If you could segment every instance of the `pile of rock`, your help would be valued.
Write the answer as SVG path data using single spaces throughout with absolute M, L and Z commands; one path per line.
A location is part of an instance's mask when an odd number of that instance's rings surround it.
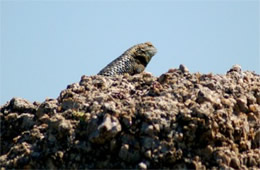
M 80 82 L 68 86 L 57 99 L 48 99 L 42 103 L 32 103 L 20 98 L 14 98 L 6 104 L 0 108 L 1 128 L 1 144 L 0 167 L 11 168 L 59 169 L 100 168 L 135 168 L 146 169 L 165 168 L 176 169 L 180 168 L 193 169 L 232 168 L 237 169 L 260 168 L 260 76 L 250 71 L 243 72 L 239 66 L 234 66 L 224 75 L 190 73 L 186 67 L 181 65 L 179 69 L 172 69 L 159 77 L 155 77 L 146 72 L 132 76 L 127 75 L 113 77 L 93 76 L 82 76 Z

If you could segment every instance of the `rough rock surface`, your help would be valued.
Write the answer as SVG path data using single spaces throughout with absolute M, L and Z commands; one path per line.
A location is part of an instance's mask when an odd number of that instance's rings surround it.
M 6 104 L 0 107 L 0 119 L 1 127 L 0 138 L 1 142 L 0 155 L 0 167 L 26 169 L 66 169 L 103 168 L 174 169 L 233 169 L 260 169 L 260 76 L 252 72 L 242 71 L 240 66 L 234 66 L 224 75 L 190 73 L 186 67 L 181 65 L 179 69 L 172 69 L 159 77 L 155 77 L 145 72 L 134 76 L 122 75 L 113 77 L 93 76 L 82 76 L 80 82 L 72 84 L 62 91 L 57 99 L 48 99 L 42 103 L 32 103 L 20 98 L 14 98 Z

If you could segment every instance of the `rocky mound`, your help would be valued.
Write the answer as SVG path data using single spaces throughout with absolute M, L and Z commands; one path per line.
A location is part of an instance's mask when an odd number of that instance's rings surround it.
M 155 77 L 148 73 L 143 73 L 133 76 L 128 75 L 111 77 L 95 76 L 82 76 L 80 82 L 68 86 L 66 90 L 62 91 L 57 99 L 48 99 L 42 103 L 32 103 L 20 98 L 14 98 L 6 104 L 0 107 L 1 129 L 1 144 L 0 167 L 10 168 L 43 169 L 120 168 L 131 168 L 150 169 L 165 168 L 176 169 L 180 168 L 189 169 L 210 169 L 214 168 L 255 169 L 260 168 L 260 76 L 250 71 L 243 72 L 239 66 L 235 66 L 224 75 L 190 73 L 182 64 L 179 69 L 172 69 L 159 77 Z

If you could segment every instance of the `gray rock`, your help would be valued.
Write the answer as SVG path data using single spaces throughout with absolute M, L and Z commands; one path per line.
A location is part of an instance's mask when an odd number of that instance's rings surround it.
M 55 114 L 58 107 L 58 101 L 55 99 L 46 99 L 38 108 L 36 112 L 37 117 L 40 118 L 45 114 L 48 114 L 50 116 Z
M 28 112 L 30 113 L 35 111 L 36 110 L 36 106 L 31 103 L 28 101 L 24 99 L 20 98 L 13 98 L 10 102 L 10 104 L 11 110 L 21 112 L 19 113 L 24 113 Z
M 182 64 L 179 66 L 179 68 L 183 73 L 188 72 L 189 72 L 188 68 Z
M 225 75 L 189 73 L 187 68 L 183 65 L 178 69 L 172 69 L 158 77 L 145 72 L 131 76 L 129 74 L 109 77 L 99 76 L 82 76 L 80 83 L 69 84 L 66 89 L 62 91 L 57 99 L 48 99 L 41 103 L 31 103 L 23 99 L 14 99 L 0 107 L 0 123 L 1 127 L 0 136 L 1 143 L 0 166 L 7 169 L 136 169 L 257 169 L 260 165 L 260 134 L 259 130 L 260 114 L 260 76 L 250 71 L 242 71 L 241 67 L 235 66 Z
M 121 130 L 121 125 L 117 118 L 108 114 L 107 113 L 104 117 L 102 122 L 101 123 L 101 124 L 94 126 L 93 131 L 92 130 L 89 136 L 89 139 L 91 142 L 100 144 L 104 143 L 109 140 L 116 136 Z M 96 123 L 98 123 L 97 120 Z
M 147 167 L 146 163 L 142 162 L 141 161 L 138 165 L 138 168 L 143 170 L 147 169 Z

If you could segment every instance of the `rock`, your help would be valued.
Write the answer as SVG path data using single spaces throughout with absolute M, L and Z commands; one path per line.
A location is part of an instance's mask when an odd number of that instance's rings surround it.
M 21 128 L 25 130 L 27 130 L 31 128 L 35 123 L 34 119 L 34 115 L 26 113 L 22 113 L 22 114 L 18 116 L 18 122 L 19 120 L 20 119 L 22 123 L 21 124 Z
M 58 101 L 55 99 L 46 99 L 38 108 L 36 112 L 37 117 L 39 118 L 45 114 L 48 114 L 50 116 L 56 113 L 56 112 L 58 108 Z
M 255 135 L 253 141 L 252 141 L 254 148 L 259 148 L 260 146 L 260 129 L 258 129 L 255 133 Z
M 179 68 L 183 73 L 188 72 L 189 72 L 188 68 L 182 64 L 179 66 Z
M 32 103 L 20 98 L 14 98 L 0 108 L 0 125 L 1 129 L 0 136 L 1 145 L 0 162 L 1 169 L 135 169 L 258 169 L 260 165 L 260 133 L 259 129 L 260 117 L 260 76 L 254 72 L 242 71 L 241 66 L 233 66 L 225 75 L 190 73 L 184 65 L 180 65 L 179 69 L 172 69 L 158 77 L 146 72 L 131 76 L 127 74 L 110 77 L 106 77 L 98 75 L 92 76 L 82 76 L 80 82 L 69 85 L 60 94 L 57 99 L 47 99 L 41 103 Z
M 241 72 L 242 71 L 241 66 L 236 64 L 237 65 L 233 65 L 231 69 L 230 68 L 229 72 L 233 71 L 237 72 Z
M 237 99 L 237 103 L 241 111 L 246 113 L 248 111 L 247 100 L 246 96 L 242 96 Z
M 115 136 L 121 131 L 121 125 L 117 118 L 108 114 L 106 114 L 103 119 L 103 120 L 100 125 L 95 126 L 98 128 L 93 129 L 89 136 L 89 139 L 91 142 L 101 144 L 111 139 Z
M 138 164 L 138 168 L 141 169 L 147 169 L 147 165 L 143 162 L 141 162 Z
M 127 163 L 136 163 L 140 158 L 140 156 L 139 151 L 135 150 L 136 149 L 131 149 L 129 145 L 127 144 L 125 144 L 121 146 L 119 153 L 119 155 L 118 155 L 120 159 L 121 159 Z
M 119 157 L 123 160 L 128 160 L 128 155 L 129 145 L 128 144 L 124 144 L 121 148 L 119 153 Z
M 13 111 L 17 111 L 19 113 L 24 113 L 28 112 L 30 113 L 35 112 L 36 108 L 36 106 L 28 101 L 24 99 L 20 98 L 14 98 L 10 100 L 9 108 Z
M 235 169 L 239 169 L 240 167 L 240 162 L 238 158 L 236 157 L 232 157 L 230 162 L 230 166 Z

